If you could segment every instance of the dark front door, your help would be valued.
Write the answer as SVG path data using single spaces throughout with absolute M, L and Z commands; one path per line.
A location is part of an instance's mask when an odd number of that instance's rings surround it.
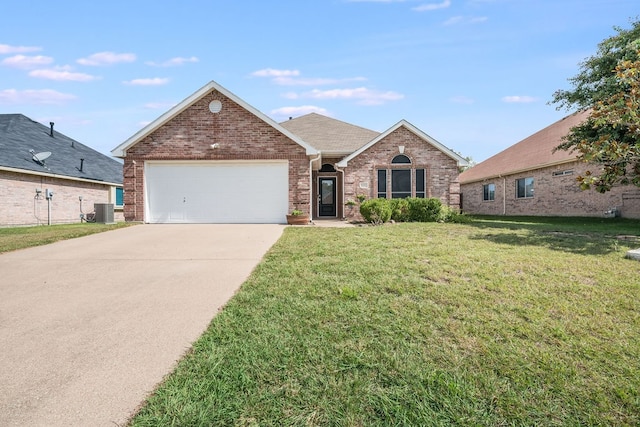
M 334 177 L 326 178 L 322 176 L 319 180 L 319 195 L 318 216 L 323 217 L 336 217 L 336 178 Z

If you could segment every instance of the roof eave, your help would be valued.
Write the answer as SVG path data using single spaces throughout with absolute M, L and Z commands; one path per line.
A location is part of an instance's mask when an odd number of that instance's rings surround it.
M 84 178 L 70 176 L 52 173 L 34 171 L 32 170 L 0 166 L 0 170 L 14 173 L 18 173 L 37 176 L 42 176 L 68 180 L 82 182 L 86 182 L 96 184 L 104 184 L 102 185 L 121 187 L 124 183 L 119 183 L 108 181 L 104 181 L 96 179 Z
M 181 113 L 212 90 L 216 90 L 239 105 L 283 134 L 305 149 L 307 155 L 314 155 L 318 154 L 318 150 L 311 146 L 270 118 L 231 92 L 212 80 L 201 88 L 149 124 L 111 151 L 111 153 L 114 157 L 125 158 L 127 150 L 158 129 L 176 116 Z
M 524 172 L 533 171 L 537 170 L 569 163 L 579 162 L 580 161 L 577 157 L 572 159 L 566 159 L 558 161 L 541 164 L 526 168 L 517 169 L 495 174 L 485 176 L 467 181 L 460 181 L 460 185 L 466 184 L 475 183 L 497 178 L 503 178 L 507 176 L 519 174 Z

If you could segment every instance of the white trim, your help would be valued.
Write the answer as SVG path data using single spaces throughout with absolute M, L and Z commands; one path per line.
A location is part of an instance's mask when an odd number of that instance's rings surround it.
M 123 187 L 123 183 L 116 183 L 107 181 L 95 180 L 83 178 L 73 177 L 65 175 L 61 175 L 49 173 L 40 172 L 22 169 L 7 167 L 0 166 L 0 170 L 14 173 L 41 176 L 59 179 L 81 182 L 97 184 L 108 186 L 119 187 Z
M 127 150 L 164 125 L 179 114 L 213 90 L 217 91 L 237 104 L 274 128 L 305 149 L 307 155 L 313 155 L 318 154 L 317 150 L 289 131 L 267 116 L 212 80 L 165 113 L 112 150 L 111 154 L 115 157 L 125 158 Z
M 379 135 L 374 139 L 343 159 L 336 164 L 340 167 L 348 167 L 348 162 L 377 143 L 384 138 L 401 127 L 404 127 L 442 152 L 446 155 L 457 161 L 458 166 L 467 166 L 469 165 L 468 161 L 442 144 L 419 129 L 404 119 L 399 122 L 384 132 Z

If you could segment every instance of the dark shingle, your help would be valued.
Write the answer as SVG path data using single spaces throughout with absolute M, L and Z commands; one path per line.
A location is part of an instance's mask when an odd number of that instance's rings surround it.
M 99 152 L 64 135 L 54 129 L 53 137 L 50 136 L 50 128 L 21 114 L 0 114 L 0 166 L 33 171 L 119 184 L 123 182 L 122 164 L 116 160 Z M 36 153 L 51 152 L 51 156 L 45 160 L 44 166 L 33 160 L 30 149 Z M 81 159 L 84 159 L 82 167 L 80 172 Z

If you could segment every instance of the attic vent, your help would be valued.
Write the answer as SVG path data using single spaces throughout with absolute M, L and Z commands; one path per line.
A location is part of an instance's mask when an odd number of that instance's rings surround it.
M 221 101 L 217 100 L 215 100 L 210 102 L 209 107 L 210 112 L 215 114 L 220 112 L 222 108 L 222 104 Z

